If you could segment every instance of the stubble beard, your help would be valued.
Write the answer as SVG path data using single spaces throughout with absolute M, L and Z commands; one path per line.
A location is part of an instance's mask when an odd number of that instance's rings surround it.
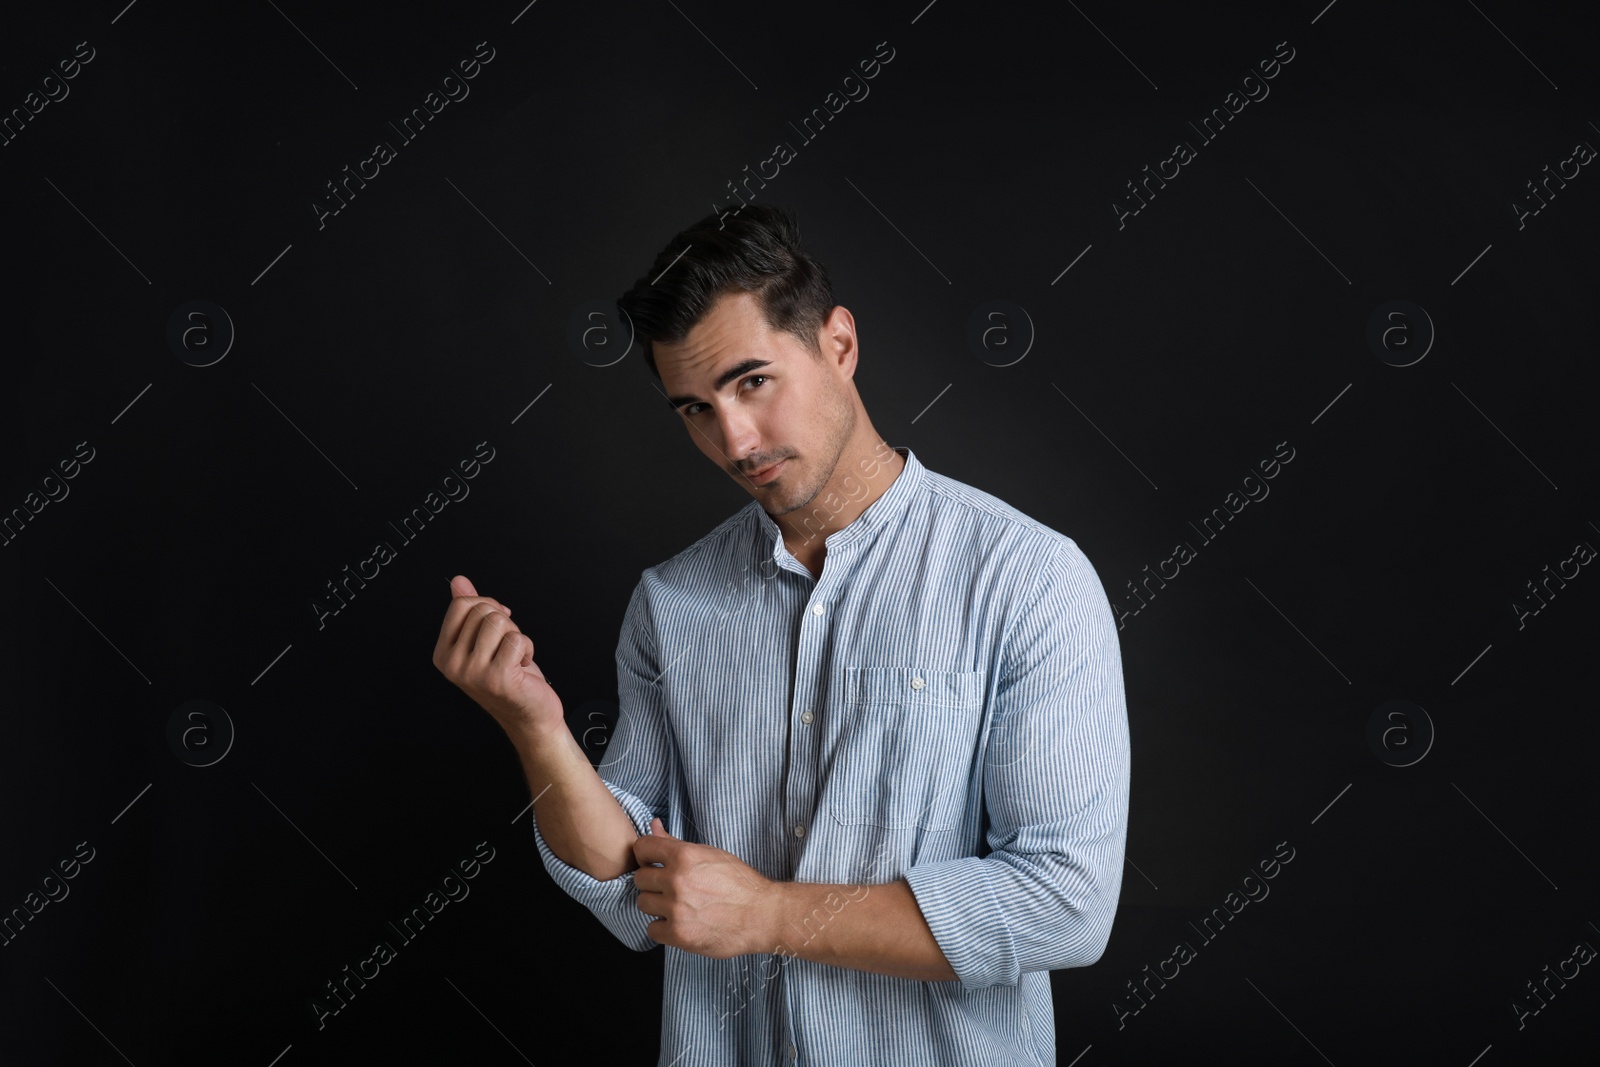
M 842 386 L 835 382 L 831 388 L 833 408 L 830 414 L 833 431 L 827 444 L 831 446 L 826 469 L 818 472 L 814 483 L 805 488 L 802 499 L 789 504 L 778 511 L 769 513 L 776 515 L 785 515 L 810 506 L 821 493 L 835 472 L 843 452 L 852 438 L 856 427 L 856 412 Z

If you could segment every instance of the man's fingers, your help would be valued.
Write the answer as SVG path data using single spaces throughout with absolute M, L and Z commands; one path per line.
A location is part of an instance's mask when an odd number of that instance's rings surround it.
M 448 655 L 459 661 L 470 660 L 479 627 L 487 612 L 475 610 L 481 602 L 475 599 L 469 602 L 463 598 L 454 602 L 447 615 L 446 632 L 442 637 Z
M 435 652 L 436 660 L 441 659 L 450 652 L 461 639 L 462 633 L 471 616 L 471 612 L 480 604 L 487 604 L 491 609 L 504 610 L 509 617 L 510 612 L 501 605 L 494 598 L 474 596 L 456 596 L 447 609 L 443 620 Z
M 485 623 L 498 615 L 501 624 L 509 627 L 511 631 L 517 632 L 517 627 L 501 612 L 497 605 L 484 598 L 476 601 L 468 606 L 453 645 L 463 652 L 468 659 L 479 658 L 485 663 L 493 650 L 493 645 L 480 657 Z
M 500 673 L 507 673 L 514 668 L 520 670 L 523 665 L 522 661 L 527 658 L 524 650 L 528 642 L 526 636 L 519 633 L 505 633 L 500 638 L 499 644 L 491 660 L 491 668 Z
M 665 863 L 679 849 L 683 847 L 684 843 L 675 838 L 644 835 L 636 839 L 632 846 L 634 855 L 641 865 L 649 863 Z
M 480 597 L 472 583 L 464 575 L 456 575 L 450 582 L 453 599 L 471 599 Z M 482 598 L 493 603 L 508 615 L 512 613 L 511 609 L 501 604 L 493 598 Z
M 659 932 L 663 932 L 668 928 L 659 924 L 664 924 L 670 921 L 664 913 L 669 910 L 665 896 L 661 893 L 647 892 L 641 892 L 637 895 L 636 906 L 639 911 L 655 920 L 651 925 Z
M 497 652 L 504 637 L 519 632 L 510 619 L 498 610 L 478 605 L 473 614 L 479 618 L 471 644 L 466 644 L 467 634 L 463 632 L 463 644 L 470 649 L 470 658 L 486 666 Z

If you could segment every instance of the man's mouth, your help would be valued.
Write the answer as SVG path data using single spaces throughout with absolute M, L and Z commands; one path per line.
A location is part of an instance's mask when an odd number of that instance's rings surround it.
M 751 481 L 757 485 L 762 485 L 774 479 L 781 471 L 788 460 L 784 460 L 749 475 Z

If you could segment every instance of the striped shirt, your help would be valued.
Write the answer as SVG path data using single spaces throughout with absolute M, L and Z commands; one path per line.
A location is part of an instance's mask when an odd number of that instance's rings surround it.
M 620 714 L 599 774 L 643 835 L 656 815 L 674 837 L 724 848 L 771 879 L 868 887 L 904 878 L 957 979 L 930 983 L 828 965 L 777 952 L 717 960 L 666 946 L 660 1065 L 1054 1065 L 1054 1022 L 1048 970 L 1094 964 L 1107 944 L 1121 886 L 1130 771 L 1128 730 L 1118 637 L 1107 597 L 1093 568 L 1075 542 L 985 492 L 925 469 L 907 447 L 899 448 L 906 461 L 895 482 L 850 525 L 829 535 L 819 578 L 786 548 L 780 528 L 755 499 L 674 558 L 643 571 L 628 604 L 617 649 Z M 555 857 L 533 819 L 537 847 L 555 883 L 636 951 L 654 948 L 630 873 L 602 882 Z M 796 920 L 790 944 L 805 942 L 860 895 L 851 892 Z

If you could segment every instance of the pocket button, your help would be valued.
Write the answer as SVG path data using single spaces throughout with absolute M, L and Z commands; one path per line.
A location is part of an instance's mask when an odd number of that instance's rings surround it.
M 964 805 L 978 731 L 983 717 L 984 672 L 910 668 L 853 666 L 844 667 L 841 750 L 830 773 L 842 781 L 828 788 L 827 809 L 840 825 L 944 831 L 959 828 L 965 815 Z

